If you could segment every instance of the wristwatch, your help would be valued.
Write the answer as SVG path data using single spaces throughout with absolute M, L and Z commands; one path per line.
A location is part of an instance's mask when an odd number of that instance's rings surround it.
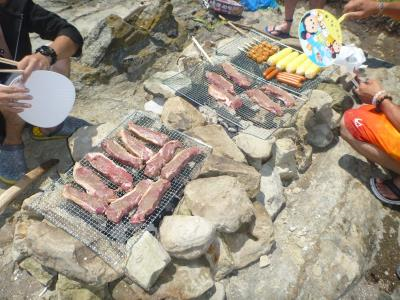
M 54 65 L 57 61 L 57 54 L 54 49 L 48 46 L 42 46 L 37 49 L 36 49 L 35 53 L 39 53 L 44 56 L 50 57 L 51 59 L 50 65 Z

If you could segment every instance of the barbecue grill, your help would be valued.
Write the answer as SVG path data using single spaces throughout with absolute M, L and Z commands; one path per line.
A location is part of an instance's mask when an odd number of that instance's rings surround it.
M 62 178 L 55 182 L 36 200 L 31 204 L 32 208 L 41 214 L 56 226 L 63 229 L 92 249 L 96 253 L 118 272 L 123 272 L 128 254 L 127 243 L 131 246 L 141 237 L 142 233 L 155 225 L 168 211 L 173 209 L 182 196 L 184 186 L 195 177 L 211 150 L 209 146 L 184 134 L 166 127 L 161 122 L 150 115 L 140 112 L 135 112 L 117 127 L 107 138 L 116 138 L 117 131 L 127 127 L 127 122 L 132 121 L 138 125 L 156 130 L 167 135 L 172 139 L 181 141 L 185 149 L 196 145 L 202 149 L 203 153 L 199 155 L 183 169 L 179 175 L 172 180 L 170 189 L 165 194 L 156 210 L 142 224 L 134 225 L 129 222 L 129 218 L 135 211 L 134 209 L 129 216 L 124 217 L 119 224 L 115 224 L 102 215 L 92 215 L 71 201 L 63 198 L 62 193 L 64 184 L 71 184 L 82 190 L 74 181 L 71 168 Z M 147 178 L 143 173 L 113 160 L 116 164 L 122 166 L 135 178 L 135 182 Z M 114 189 L 118 188 L 106 178 L 97 173 L 105 184 Z M 91 168 L 89 163 L 84 159 L 79 162 L 84 166 Z M 157 152 L 159 147 L 148 144 L 147 146 Z M 154 181 L 158 178 L 150 178 Z M 119 196 L 124 195 L 120 191 Z
M 292 94 L 296 100 L 296 105 L 287 109 L 283 107 L 284 115 L 280 117 L 262 108 L 249 99 L 244 93 L 246 90 L 238 86 L 231 81 L 234 85 L 236 94 L 242 98 L 244 105 L 236 111 L 231 110 L 208 94 L 208 88 L 209 84 L 205 76 L 206 71 L 211 71 L 222 75 L 226 78 L 225 74 L 220 66 L 201 63 L 188 70 L 185 70 L 165 80 L 164 84 L 168 86 L 178 94 L 189 100 L 199 106 L 206 106 L 216 111 L 220 117 L 244 130 L 248 133 L 264 139 L 269 138 L 277 129 L 290 126 L 294 116 L 308 98 L 310 92 L 317 87 L 322 80 L 330 71 L 326 70 L 314 79 L 307 81 L 300 90 L 278 82 L 275 80 L 266 81 L 262 75 L 263 71 L 267 68 L 267 64 L 259 65 L 254 61 L 247 57 L 247 53 L 241 50 L 249 43 L 265 41 L 273 45 L 277 45 L 281 48 L 287 46 L 266 36 L 260 34 L 252 30 L 247 36 L 242 36 L 233 40 L 220 48 L 216 52 L 217 56 L 216 61 L 221 62 L 228 61 L 240 71 L 253 80 L 253 85 L 249 88 L 257 88 L 265 84 L 271 84 L 280 87 Z M 269 96 L 277 103 L 281 103 L 277 98 Z

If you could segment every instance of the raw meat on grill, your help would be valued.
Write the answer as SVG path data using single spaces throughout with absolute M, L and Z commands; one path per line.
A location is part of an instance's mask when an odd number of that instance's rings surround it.
M 70 185 L 65 185 L 63 191 L 63 197 L 72 201 L 78 205 L 82 208 L 90 213 L 98 214 L 102 214 L 106 211 L 107 207 L 107 203 L 105 199 L 102 199 L 95 196 L 90 195 L 84 192 L 78 190 L 74 188 Z
M 281 88 L 278 87 L 270 84 L 265 84 L 259 88 L 261 90 L 265 93 L 273 96 L 282 101 L 286 107 L 290 107 L 295 105 L 295 99 L 292 95 Z
M 137 125 L 133 122 L 129 122 L 128 125 L 128 129 L 131 131 L 138 137 L 153 144 L 161 147 L 169 140 L 168 136 L 162 133 L 155 131 L 154 130 Z
M 178 148 L 182 147 L 182 143 L 178 140 L 174 140 L 167 143 L 160 149 L 158 153 L 153 156 L 146 164 L 146 169 L 145 167 L 144 173 L 146 176 L 153 177 L 159 176 L 162 168 L 172 159 L 175 153 Z
M 231 95 L 226 91 L 219 87 L 213 84 L 209 84 L 208 91 L 209 95 L 216 99 L 218 101 L 224 102 L 224 104 L 230 108 L 236 109 L 240 108 L 243 104 L 243 103 L 240 97 Z
M 201 149 L 197 147 L 192 147 L 183 150 L 176 155 L 162 170 L 161 174 L 162 178 L 163 178 L 170 181 L 181 172 L 182 169 L 186 166 L 188 162 L 194 158 L 197 154 L 203 153 Z
M 247 96 L 253 101 L 259 105 L 263 108 L 279 116 L 282 116 L 283 114 L 281 107 L 266 95 L 260 90 L 256 89 L 252 89 L 246 91 Z
M 100 198 L 105 199 L 112 201 L 116 198 L 113 190 L 108 187 L 102 180 L 102 179 L 98 176 L 90 169 L 83 166 L 78 162 L 74 166 L 73 172 L 73 176 L 74 180 L 86 190 L 87 194 Z
M 133 179 L 132 175 L 128 173 L 125 169 L 117 165 L 110 159 L 101 153 L 88 153 L 85 158 L 95 169 L 101 173 L 106 177 L 112 182 L 117 185 L 121 187 L 121 189 L 125 191 L 129 191 L 133 186 Z
M 110 204 L 105 213 L 108 219 L 115 223 L 119 223 L 123 217 L 129 213 L 134 207 L 136 207 L 149 187 L 150 187 L 153 182 L 149 179 L 140 181 L 134 189 L 112 203 Z
M 150 215 L 156 208 L 165 193 L 169 188 L 171 184 L 168 180 L 160 179 L 158 181 L 151 184 L 151 185 L 143 196 L 139 203 L 138 209 L 129 221 L 133 224 L 137 224 L 145 221 L 146 216 Z
M 102 142 L 102 148 L 113 158 L 122 163 L 132 167 L 139 170 L 143 168 L 143 160 L 131 154 L 119 144 L 114 140 L 109 139 Z
M 239 86 L 246 89 L 250 87 L 252 83 L 252 82 L 247 76 L 240 72 L 233 66 L 229 63 L 224 63 L 220 65 L 223 69 L 227 77 L 237 84 Z
M 220 88 L 221 89 L 226 91 L 233 95 L 235 95 L 235 92 L 233 84 L 227 80 L 222 76 L 216 73 L 212 72 L 206 72 L 206 77 L 209 83 L 214 85 Z
M 147 148 L 143 142 L 139 140 L 134 137 L 126 130 L 122 130 L 118 133 L 121 138 L 122 142 L 128 151 L 145 161 L 149 160 L 154 154 L 154 153 L 151 149 Z

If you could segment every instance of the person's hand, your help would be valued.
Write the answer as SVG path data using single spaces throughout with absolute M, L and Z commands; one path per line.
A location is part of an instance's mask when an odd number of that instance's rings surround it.
M 345 12 L 347 14 L 346 18 L 353 19 L 361 19 L 366 18 L 379 12 L 378 3 L 377 1 L 371 0 L 351 0 L 345 5 L 344 10 L 344 14 Z
M 21 103 L 17 101 L 21 100 L 30 100 L 33 98 L 28 94 L 29 90 L 28 89 L 19 87 L 12 87 L 8 86 L 0 85 L 0 110 L 2 110 L 14 113 L 18 113 L 23 112 L 25 108 L 31 107 L 31 105 L 26 103 Z
M 25 57 L 18 63 L 17 68 L 21 70 L 23 70 L 22 77 L 23 82 L 25 82 L 29 77 L 33 71 L 38 70 L 47 70 L 50 68 L 51 62 L 51 58 L 38 53 L 35 54 L 29 55 Z
M 359 83 L 359 87 L 354 90 L 355 92 L 363 103 L 367 104 L 371 104 L 373 97 L 379 92 L 383 90 L 383 89 L 379 81 L 375 80 L 360 81 L 358 78 L 356 78 Z

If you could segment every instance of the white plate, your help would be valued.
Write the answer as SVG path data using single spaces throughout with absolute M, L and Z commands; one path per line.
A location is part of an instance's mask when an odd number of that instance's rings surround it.
M 56 126 L 62 123 L 68 116 L 71 111 L 75 101 L 75 89 L 73 83 L 66 77 L 58 73 L 40 70 L 38 71 L 34 71 L 28 79 L 24 86 L 30 90 L 29 94 L 34 98 L 28 101 L 19 101 L 31 104 L 33 107 L 25 109 L 22 113 L 18 114 L 23 120 L 32 125 L 44 128 L 48 128 Z M 21 85 L 21 76 L 18 76 L 11 82 L 11 86 L 15 85 L 17 86 Z

